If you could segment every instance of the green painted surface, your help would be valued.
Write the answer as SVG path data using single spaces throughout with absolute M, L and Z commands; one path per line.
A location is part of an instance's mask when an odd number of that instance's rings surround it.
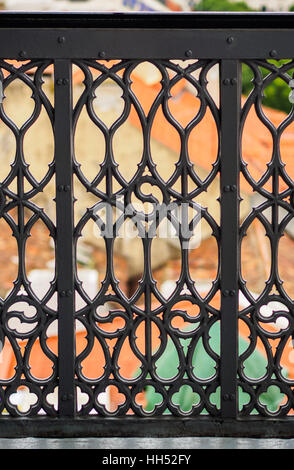
M 207 379 L 214 376 L 216 372 L 215 367 L 216 363 L 207 352 L 201 339 L 197 343 L 193 356 L 192 363 L 194 367 L 194 373 L 198 379 Z M 166 350 L 156 363 L 158 377 L 168 379 L 177 375 L 179 362 L 177 350 L 172 340 L 168 340 Z M 267 373 L 267 360 L 256 348 L 249 357 L 244 362 L 244 372 L 246 376 L 253 379 L 261 378 Z M 179 406 L 182 412 L 189 412 L 200 400 L 199 394 L 195 393 L 189 385 L 183 385 L 177 393 L 173 395 L 173 403 Z M 260 396 L 261 404 L 266 406 L 270 412 L 274 412 L 279 409 L 279 405 L 284 397 L 276 386 L 270 386 L 267 391 Z M 209 346 L 216 354 L 220 355 L 220 327 L 218 321 L 209 329 Z M 154 387 L 147 387 L 146 392 L 146 396 L 147 406 L 145 407 L 146 411 L 153 411 L 156 405 L 162 401 L 161 395 L 155 391 Z M 250 395 L 246 393 L 239 387 L 238 393 L 239 407 L 240 411 L 250 400 Z M 249 341 L 239 335 L 239 355 L 243 354 L 249 348 Z M 210 400 L 220 409 L 220 392 L 219 389 L 211 396 Z M 190 339 L 182 340 L 182 344 L 186 356 Z M 258 413 L 255 410 L 252 414 Z M 166 414 L 170 413 L 167 410 Z M 286 377 L 286 370 L 284 374 Z

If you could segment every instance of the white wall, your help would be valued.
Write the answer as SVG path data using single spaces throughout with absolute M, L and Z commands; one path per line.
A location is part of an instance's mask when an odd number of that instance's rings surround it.
M 250 7 L 259 9 L 263 6 L 266 6 L 269 11 L 287 11 L 289 7 L 290 6 L 294 4 L 294 0 L 245 0 Z
M 167 10 L 166 7 L 156 0 L 94 0 L 80 1 L 58 0 L 5 0 L 5 5 L 7 10 L 30 11 L 46 10 L 57 11 L 133 11 L 144 11 L 148 10 L 153 11 Z

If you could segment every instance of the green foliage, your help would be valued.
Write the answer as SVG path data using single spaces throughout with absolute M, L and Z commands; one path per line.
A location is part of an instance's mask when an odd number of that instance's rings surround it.
M 252 11 L 252 9 L 243 1 L 236 1 L 238 2 L 227 0 L 200 0 L 200 2 L 196 4 L 193 8 L 194 11 Z
M 282 79 L 278 78 L 268 85 L 264 91 L 264 96 L 262 103 L 266 106 L 289 113 L 292 106 L 289 99 L 290 88 Z M 253 11 L 247 4 L 245 1 L 224 0 L 199 0 L 201 1 L 194 6 L 194 11 Z M 252 81 L 253 75 L 250 69 L 245 64 L 242 69 L 242 93 L 247 96 L 252 89 L 251 79 Z M 279 66 L 288 61 L 286 60 L 282 60 L 278 61 L 270 61 Z M 270 72 L 264 69 L 262 72 L 263 78 Z M 294 3 L 289 9 L 289 11 L 294 11 Z
M 269 84 L 264 90 L 264 97 L 262 101 L 263 105 L 275 109 L 283 111 L 286 113 L 290 112 L 292 106 L 289 100 L 289 95 L 291 90 L 285 81 L 284 82 L 281 78 L 277 78 Z M 242 92 L 244 95 L 248 95 L 252 88 L 252 84 L 253 74 L 251 70 L 247 65 L 242 65 Z M 289 60 L 272 60 L 268 62 L 273 63 L 279 67 L 285 63 Z M 263 78 L 269 74 L 269 70 L 261 68 Z M 286 72 L 291 76 L 291 71 Z

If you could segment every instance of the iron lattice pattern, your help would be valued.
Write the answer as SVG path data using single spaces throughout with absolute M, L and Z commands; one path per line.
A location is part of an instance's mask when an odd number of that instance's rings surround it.
M 293 407 L 293 382 L 291 364 L 285 367 L 286 354 L 292 351 L 293 325 L 293 301 L 291 297 L 291 283 L 284 284 L 281 278 L 282 265 L 280 254 L 280 245 L 293 218 L 293 175 L 290 168 L 289 161 L 285 161 L 284 137 L 293 122 L 293 108 L 289 104 L 290 111 L 288 115 L 280 117 L 279 121 L 272 122 L 269 109 L 263 106 L 263 99 L 272 83 L 276 80 L 291 85 L 294 61 L 258 61 L 245 61 L 245 63 L 252 75 L 252 90 L 242 107 L 241 120 L 241 132 L 245 129 L 250 113 L 255 112 L 261 129 L 270 136 L 271 147 L 268 151 L 266 165 L 260 163 L 258 173 L 249 165 L 244 154 L 247 150 L 243 145 L 241 159 L 241 173 L 250 186 L 255 198 L 251 212 L 240 225 L 240 247 L 244 241 L 250 226 L 260 223 L 269 242 L 268 277 L 265 277 L 263 287 L 258 289 L 248 285 L 240 272 L 240 292 L 244 300 L 239 312 L 240 325 L 246 326 L 250 342 L 247 349 L 240 351 L 239 368 L 239 387 L 248 394 L 246 402 L 241 410 L 241 415 L 255 414 L 281 416 L 288 414 Z M 258 347 L 266 357 L 266 366 L 255 378 L 249 377 L 246 368 L 246 362 L 252 353 Z M 267 406 L 263 399 L 276 389 L 280 392 L 279 403 L 276 407 Z
M 201 208 L 196 198 L 207 190 L 219 173 L 219 159 L 218 155 L 211 171 L 203 182 L 190 162 L 187 150 L 189 137 L 192 131 L 202 120 L 209 108 L 218 129 L 219 125 L 219 110 L 207 90 L 206 75 L 216 62 L 201 61 L 195 62 L 185 68 L 168 61 L 153 62 L 154 67 L 161 73 L 161 86 L 149 108 L 145 109 L 132 89 L 132 73 L 141 62 L 135 61 L 122 61 L 109 68 L 92 60 L 75 63 L 83 71 L 85 88 L 74 109 L 74 126 L 77 125 L 82 108 L 86 107 L 90 118 L 103 134 L 106 142 L 105 156 L 99 172 L 91 182 L 82 172 L 77 160 L 74 165 L 74 171 L 79 180 L 97 200 L 76 223 L 74 238 L 76 243 L 86 224 L 92 219 L 101 228 L 105 222 L 98 209 L 106 203 L 114 207 L 119 206 L 113 237 L 105 237 L 107 257 L 107 271 L 101 289 L 93 300 L 88 297 L 76 276 L 76 289 L 87 305 L 76 314 L 76 318 L 87 329 L 87 346 L 76 358 L 77 385 L 83 393 L 88 395 L 88 401 L 80 410 L 80 414 L 88 414 L 93 409 L 101 415 L 122 415 L 131 412 L 141 416 L 160 415 L 167 411 L 179 416 L 186 415 L 174 399 L 183 387 L 195 395 L 195 404 L 189 414 L 197 415 L 204 411 L 213 415 L 220 413 L 213 400 L 219 385 L 219 352 L 214 351 L 209 345 L 209 331 L 219 319 L 219 311 L 210 304 L 219 290 L 219 278 L 215 279 L 211 289 L 204 298 L 199 294 L 189 272 L 189 239 L 183 229 L 179 231 L 182 264 L 180 276 L 173 293 L 167 298 L 162 295 L 153 277 L 151 265 L 152 244 L 160 225 L 167 220 L 173 225 L 173 214 L 163 214 L 161 210 L 156 211 L 155 207 L 167 206 L 172 203 L 178 206 L 184 203 L 188 206 L 187 216 L 191 225 L 200 213 L 209 226 L 214 237 L 219 241 L 219 226 L 206 208 Z M 143 276 L 130 299 L 122 292 L 112 264 L 114 242 L 122 223 L 130 219 L 136 222 L 139 237 L 142 241 L 144 262 Z M 159 111 L 163 113 L 167 121 L 177 132 L 181 143 L 179 159 L 168 181 L 163 179 L 154 162 L 156 155 L 152 155 L 150 140 L 152 127 Z M 130 179 L 124 178 L 117 163 L 112 144 L 116 133 L 132 113 L 136 113 L 143 136 L 144 143 L 137 167 Z M 93 100 L 100 86 L 110 79 L 120 87 L 124 103 L 123 111 L 116 121 L 109 127 L 99 119 L 93 107 Z M 184 78 L 191 84 L 200 101 L 200 106 L 192 121 L 183 127 L 172 114 L 168 103 L 172 90 Z M 100 378 L 88 379 L 83 373 L 82 363 L 91 354 L 96 341 L 103 357 L 104 369 Z M 200 342 L 215 366 L 215 372 L 211 377 L 200 378 L 196 375 L 193 360 L 197 346 Z M 99 394 L 108 389 L 116 389 L 121 394 L 121 403 L 115 411 L 107 410 L 99 400 Z M 126 377 L 120 365 L 120 356 L 127 350 L 131 360 L 136 359 L 138 369 L 134 376 Z M 165 355 L 169 344 L 173 346 L 175 354 L 172 375 L 166 370 L 159 373 L 158 366 Z M 153 410 L 146 408 L 141 394 L 149 388 L 156 392 L 158 401 Z M 175 327 L 173 321 L 177 317 L 185 321 L 185 327 Z M 144 187 L 147 183 L 152 188 L 151 193 L 146 195 Z M 145 212 L 141 209 L 147 202 L 152 206 Z M 190 314 L 181 307 L 182 302 L 189 306 Z M 159 341 L 154 345 L 155 330 Z M 106 305 L 115 305 L 109 308 L 105 317 Z M 116 322 L 116 329 L 110 326 Z
M 1 298 L 1 344 L 2 354 L 1 367 L 2 371 L 1 384 L 1 410 L 15 416 L 22 414 L 35 415 L 41 411 L 54 416 L 57 412 L 47 399 L 57 385 L 57 357 L 49 347 L 46 340 L 47 329 L 57 320 L 57 311 L 47 305 L 57 292 L 57 282 L 55 278 L 44 297 L 40 298 L 33 289 L 26 272 L 26 244 L 35 225 L 41 222 L 47 229 L 51 239 L 55 240 L 56 227 L 46 211 L 37 205 L 36 201 L 39 196 L 53 180 L 55 171 L 54 164 L 49 165 L 49 169 L 39 182 L 30 170 L 24 146 L 26 135 L 38 120 L 42 110 L 47 115 L 52 126 L 54 119 L 54 110 L 52 105 L 42 88 L 44 71 L 50 66 L 50 61 L 29 61 L 18 68 L 6 61 L 1 60 L 1 81 L 3 85 L 3 94 L 18 81 L 26 86 L 31 92 L 34 104 L 32 113 L 24 123 L 15 123 L 2 104 L 0 109 L 2 130 L 7 127 L 15 140 L 15 157 L 9 172 L 1 182 L 1 219 L 7 223 L 17 244 L 18 266 L 17 277 L 5 298 Z M 31 371 L 31 355 L 37 347 L 37 354 L 41 351 L 51 364 L 51 373 L 48 377 L 41 380 L 35 377 Z M 32 398 L 31 406 L 23 413 L 18 409 L 17 391 L 21 389 L 27 391 Z M 14 366 L 11 374 L 4 372 L 9 362 Z
M 83 341 L 76 345 L 74 380 L 78 415 L 122 416 L 130 413 L 144 417 L 169 413 L 178 416 L 221 415 L 220 397 L 222 360 L 220 356 L 221 280 L 220 252 L 222 248 L 220 217 L 202 200 L 215 184 L 220 189 L 214 202 L 216 207 L 223 200 L 220 188 L 221 165 L 221 108 L 208 89 L 208 74 L 219 65 L 217 61 L 150 61 L 160 78 L 148 107 L 133 85 L 133 72 L 142 65 L 142 61 L 126 60 L 109 62 L 89 60 L 75 61 L 72 69 L 81 73 L 84 88 L 76 93 L 71 116 L 73 143 L 83 113 L 103 140 L 103 156 L 96 172 L 88 171 L 86 165 L 82 165 L 75 144 L 72 157 L 73 179 L 73 195 L 79 201 L 80 194 L 87 193 L 92 202 L 75 211 L 72 242 L 75 255 L 82 237 L 94 227 L 105 252 L 105 274 L 94 296 L 90 295 L 83 283 L 75 259 L 74 291 L 58 289 L 58 268 L 64 259 L 57 259 L 49 288 L 41 295 L 28 275 L 27 244 L 35 225 L 42 223 L 48 232 L 55 253 L 58 240 L 55 218 L 55 190 L 49 206 L 42 207 L 41 194 L 50 189 L 61 166 L 54 155 L 44 175 L 37 179 L 30 167 L 26 136 L 44 113 L 54 134 L 55 107 L 44 84 L 45 77 L 54 74 L 54 65 L 49 61 L 29 61 L 17 64 L 2 60 L 0 64 L 4 96 L 16 80 L 31 91 L 34 107 L 23 124 L 16 123 L 3 102 L 0 107 L 1 124 L 11 132 L 15 143 L 15 154 L 9 170 L 1 180 L 0 193 L 1 221 L 8 225 L 17 247 L 18 269 L 13 285 L 1 299 L 0 338 L 3 352 L 10 350 L 13 373 L 0 373 L 1 412 L 17 416 L 32 416 L 38 414 L 59 415 L 55 396 L 62 382 L 58 372 L 63 359 L 51 343 L 51 335 L 58 320 L 58 300 L 67 296 L 75 297 L 77 308 L 72 313 Z M 247 232 L 256 224 L 261 224 L 269 241 L 270 269 L 263 288 L 256 289 L 246 281 L 241 256 L 239 282 L 239 326 L 247 341 L 240 349 L 238 376 L 240 415 L 256 414 L 282 416 L 293 410 L 293 400 L 291 372 L 284 365 L 283 355 L 292 347 L 293 323 L 293 301 L 281 279 L 279 271 L 279 242 L 293 219 L 293 181 L 287 171 L 280 149 L 283 134 L 294 120 L 294 110 L 277 126 L 270 120 L 262 103 L 263 91 L 277 78 L 289 84 L 294 67 L 291 61 L 278 66 L 269 61 L 245 61 L 253 77 L 252 91 L 241 106 L 240 128 L 242 141 L 250 113 L 254 110 L 258 120 L 272 138 L 272 152 L 263 171 L 253 172 L 243 145 L 240 162 L 240 178 L 253 194 L 252 207 L 240 223 L 239 242 L 240 256 Z M 180 250 L 181 268 L 174 288 L 167 295 L 158 287 L 153 267 L 152 246 L 164 226 L 176 241 Z M 204 224 L 216 242 L 216 274 L 208 289 L 199 289 L 190 268 L 195 231 Z M 142 273 L 133 292 L 126 292 L 116 273 L 114 263 L 119 239 L 131 228 L 142 253 Z M 215 129 L 216 151 L 210 170 L 203 174 L 191 160 L 191 136 L 209 115 Z M 162 174 L 152 142 L 152 132 L 159 113 L 179 141 L 177 160 L 167 176 Z M 132 171 L 123 171 L 117 156 L 116 137 L 128 121 L 135 122 L 143 143 Z M 113 122 L 105 122 L 97 110 L 96 102 L 99 90 L 110 81 L 118 90 L 123 104 Z M 187 121 L 179 119 L 170 104 L 174 89 L 184 80 L 198 101 L 193 117 Z M 32 355 L 40 354 L 50 365 L 50 372 L 46 376 L 34 374 Z M 265 368 L 252 377 L 248 364 L 257 350 L 263 353 Z M 23 390 L 33 397 L 27 409 L 20 407 L 15 395 Z M 278 389 L 278 405 L 273 409 L 267 404 L 273 388 Z M 86 372 L 88 362 L 97 363 L 96 374 Z M 137 366 L 131 373 L 123 361 L 123 356 Z M 72 332 L 59 330 L 59 343 Z M 71 84 L 58 79 L 66 94 Z M 182 405 L 188 395 L 193 407 Z M 211 373 L 203 373 L 203 364 L 209 365 Z M 74 400 L 73 395 L 67 394 L 61 400 Z M 62 191 L 71 193 L 72 187 L 62 186 Z

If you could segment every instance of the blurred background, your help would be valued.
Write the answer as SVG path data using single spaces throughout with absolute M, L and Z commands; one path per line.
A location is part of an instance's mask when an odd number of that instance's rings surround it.
M 198 11 L 244 11 L 249 10 L 288 11 L 293 5 L 293 0 L 250 0 L 246 1 L 232 0 L 154 0 L 59 0 L 1 0 L 0 4 L 2 9 L 11 10 L 22 10 L 27 11 L 31 10 L 64 11 L 144 11 Z
M 198 0 L 1 0 L 0 5 L 1 10 L 24 11 L 294 11 L 293 0 Z M 241 271 L 251 295 L 257 298 L 265 288 L 271 265 L 271 247 L 263 224 L 255 219 L 248 229 L 241 246 Z M 39 219 L 31 228 L 31 235 L 26 244 L 26 269 L 32 288 L 40 300 L 44 299 L 54 279 L 55 269 L 54 242 L 47 227 Z M 105 279 L 107 263 L 105 245 L 93 222 L 88 222 L 77 245 L 77 271 L 85 292 L 93 300 Z M 253 179 L 257 181 L 262 177 L 272 156 L 273 141 L 269 130 L 259 118 L 252 106 L 246 120 L 242 137 L 242 156 Z M 210 225 L 204 220 L 201 225 L 201 237 L 198 245 L 189 251 L 190 274 L 200 295 L 204 298 L 213 290 L 218 274 L 218 245 Z M 33 126 L 28 128 L 24 141 L 24 156 L 36 181 L 42 181 L 54 157 L 54 141 L 51 122 L 43 106 L 42 111 Z M 74 141 L 76 161 L 80 164 L 83 175 L 91 181 L 97 173 L 105 155 L 105 140 L 102 132 L 90 119 L 84 106 L 77 122 Z M 188 152 L 195 171 L 202 181 L 209 176 L 218 157 L 218 131 L 209 106 L 204 117 L 190 134 Z M 144 267 L 144 259 L 141 241 L 138 236 L 131 239 L 118 238 L 114 245 L 114 271 L 122 291 L 130 299 L 139 287 Z M 166 181 L 170 178 L 179 159 L 181 144 L 178 133 L 159 107 L 151 133 L 151 153 L 161 177 Z M 174 293 L 181 271 L 181 248 L 178 241 L 158 238 L 152 242 L 151 264 L 153 276 L 163 297 L 167 299 Z M 134 174 L 143 152 L 142 128 L 137 113 L 132 109 L 128 118 L 115 134 L 113 141 L 114 154 L 121 173 L 129 181 Z M 34 111 L 34 102 L 30 88 L 14 73 L 24 62 L 5 60 L 14 68 L 7 71 L 4 66 L 3 76 L 15 75 L 4 91 L 3 110 L 19 128 L 26 123 Z M 11 291 L 18 272 L 18 248 L 11 227 L 0 218 L 0 296 L 5 299 Z M 264 114 L 277 127 L 292 110 L 289 82 L 274 75 L 265 88 L 261 103 Z M 97 116 L 109 127 L 119 118 L 124 108 L 123 91 L 115 81 L 107 77 L 95 90 L 93 105 Z M 132 89 L 147 114 L 162 86 L 160 69 L 150 62 L 141 62 L 132 72 Z M 184 127 L 193 119 L 199 110 L 201 101 L 194 85 L 183 77 L 171 90 L 169 108 L 175 119 Z M 294 299 L 294 227 L 291 220 L 286 227 L 279 249 L 279 273 L 290 298 Z M 0 180 L 6 179 L 15 158 L 16 142 L 11 129 L 1 119 L 0 124 Z M 216 222 L 220 223 L 219 190 L 218 175 L 203 194 L 197 197 L 197 203 L 206 208 Z M 281 136 L 281 155 L 287 174 L 294 180 L 293 150 L 294 146 L 294 126 L 292 120 Z M 87 209 L 97 202 L 75 176 L 74 180 L 75 206 L 75 224 L 79 222 Z M 263 201 L 241 174 L 241 224 L 254 207 L 258 207 Z M 284 331 L 290 325 L 283 313 L 289 311 L 282 302 L 269 302 L 260 313 L 265 319 L 277 311 L 282 312 L 279 318 L 266 325 L 270 332 Z M 31 361 L 31 374 L 43 380 L 52 373 L 52 364 L 37 342 Z M 94 381 L 103 371 L 103 361 L 96 362 L 101 353 L 97 344 L 82 363 L 83 374 Z M 55 195 L 55 183 L 53 177 L 42 193 L 35 196 L 33 202 L 44 208 L 51 220 L 55 223 L 55 208 L 52 202 Z M 1 356 L 0 379 L 13 379 L 16 362 L 12 346 L 6 341 Z M 127 378 L 132 378 L 141 364 L 129 347 L 121 351 L 120 372 Z M 219 69 L 216 63 L 207 73 L 207 89 L 217 109 L 219 105 Z M 254 88 L 254 73 L 247 64 L 242 64 L 242 104 Z M 85 90 L 84 73 L 76 64 L 73 68 L 73 84 L 74 106 Z M 42 74 L 43 84 L 41 88 L 54 106 L 54 90 L 53 69 L 50 65 Z M 288 376 L 294 378 L 294 352 L 290 339 L 280 363 Z M 115 411 L 120 404 L 113 386 L 108 388 L 100 399 L 110 411 Z M 77 320 L 77 353 L 84 351 L 87 344 L 87 333 L 81 321 Z M 31 403 L 22 386 L 15 398 L 15 404 L 21 412 L 29 411 Z M 48 328 L 48 347 L 57 354 L 57 321 Z M 290 58 L 268 61 L 274 68 L 292 64 L 286 70 L 290 79 L 293 75 L 294 69 Z M 183 301 L 172 308 L 188 311 L 191 317 L 195 316 L 194 306 Z M 32 306 L 18 301 L 18 308 L 28 317 L 33 315 Z M 116 306 L 107 304 L 99 307 L 99 317 L 106 316 Z M 197 59 L 171 62 L 183 68 L 197 64 Z M 219 291 L 209 300 L 213 309 L 220 309 Z M 250 332 L 245 323 L 239 325 L 243 340 L 248 339 Z M 47 304 L 53 311 L 57 309 L 57 298 L 52 295 Z M 77 311 L 86 306 L 80 294 L 76 293 Z M 262 357 L 267 357 L 261 341 L 257 341 L 256 349 Z M 20 332 L 24 326 L 12 318 L 10 326 Z M 158 348 L 159 331 L 154 327 L 152 342 Z M 269 67 L 259 66 L 263 78 L 273 72 Z M 248 307 L 248 302 L 240 291 L 240 309 Z M 190 326 L 178 318 L 174 326 L 184 329 Z M 103 66 L 109 68 L 115 65 L 116 61 L 99 61 Z M 37 71 L 33 66 L 25 72 L 32 78 Z M 144 309 L 144 297 L 135 301 L 138 307 Z M 176 69 L 172 67 L 168 70 L 171 79 L 176 76 Z M 199 73 L 197 65 L 191 74 L 198 81 Z M 144 351 L 144 330 L 138 333 Z M 89 67 L 95 79 L 102 73 Z M 219 332 L 215 332 L 215 348 L 218 349 Z M 11 217 L 17 221 L 16 211 L 10 210 Z M 203 361 L 211 365 L 211 359 L 207 354 Z M 21 341 L 20 347 L 23 352 L 27 342 Z M 265 215 L 270 221 L 271 215 L 270 208 Z M 56 406 L 56 392 L 51 402 Z M 286 215 L 281 209 L 280 220 Z M 32 189 L 27 182 L 26 192 Z M 286 188 L 281 181 L 281 192 Z M 16 190 L 12 181 L 10 190 Z M 265 189 L 272 190 L 269 182 Z M 123 326 L 117 322 L 117 330 Z M 154 299 L 153 309 L 158 306 Z M 278 393 L 278 404 L 282 401 Z M 83 403 L 80 395 L 79 406 Z M 31 216 L 28 211 L 27 222 Z

